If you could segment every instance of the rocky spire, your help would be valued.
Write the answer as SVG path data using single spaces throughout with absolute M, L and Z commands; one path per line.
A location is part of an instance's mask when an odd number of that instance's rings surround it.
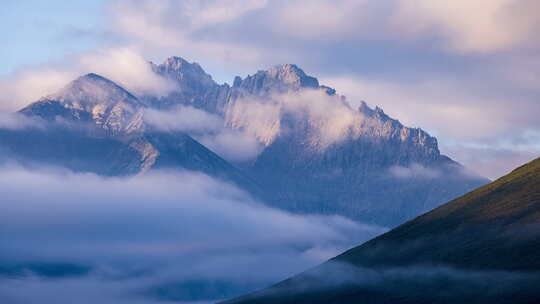
M 194 90 L 196 91 L 206 89 L 211 87 L 217 85 L 210 75 L 205 72 L 199 64 L 195 62 L 191 63 L 180 57 L 174 56 L 166 59 L 163 63 L 158 65 L 151 63 L 154 71 L 160 75 L 177 82 L 182 90 Z
M 263 95 L 271 91 L 276 91 L 283 92 L 293 90 L 299 90 L 305 88 L 310 88 L 315 89 L 320 88 L 317 78 L 309 76 L 301 69 L 297 66 L 293 64 L 284 64 L 282 65 L 275 66 L 267 70 L 259 71 L 253 75 L 249 75 L 243 79 L 236 77 L 233 84 L 233 88 L 239 88 L 256 95 Z

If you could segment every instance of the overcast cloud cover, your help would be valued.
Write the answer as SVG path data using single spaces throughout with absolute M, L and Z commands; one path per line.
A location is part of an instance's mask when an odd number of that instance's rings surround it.
M 372 106 L 379 105 L 389 114 L 410 126 L 421 127 L 439 138 L 443 152 L 482 174 L 493 178 L 540 154 L 539 133 L 540 128 L 539 111 L 540 64 L 538 31 L 540 27 L 540 7 L 536 0 L 476 0 L 472 1 L 390 0 L 377 1 L 359 0 L 270 1 L 251 0 L 198 1 L 192 0 L 112 0 L 103 2 L 99 12 L 101 21 L 55 28 L 78 44 L 93 38 L 94 47 L 41 66 L 26 66 L 6 75 L 0 80 L 1 108 L 13 110 L 57 89 L 83 72 L 100 73 L 136 92 L 167 93 L 168 85 L 151 74 L 144 60 L 160 61 L 175 54 L 198 62 L 219 80 L 231 82 L 235 74 L 243 75 L 281 63 L 295 63 L 348 97 L 350 103 L 356 106 L 362 99 Z

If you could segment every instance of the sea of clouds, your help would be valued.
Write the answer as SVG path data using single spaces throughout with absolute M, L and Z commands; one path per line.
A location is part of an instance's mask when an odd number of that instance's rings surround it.
M 383 232 L 385 228 L 359 224 L 337 216 L 294 215 L 264 206 L 233 186 L 198 173 L 183 171 L 161 171 L 125 178 L 107 178 L 85 173 L 75 173 L 59 168 L 26 169 L 14 163 L 5 163 L 0 170 L 0 193 L 2 193 L 0 221 L 0 295 L 10 303 L 40 303 L 44 297 L 56 303 L 146 303 L 160 300 L 191 301 L 204 301 L 225 298 L 261 288 L 311 267 L 347 249 Z M 54 269 L 64 269 L 65 273 L 47 271 L 47 264 Z

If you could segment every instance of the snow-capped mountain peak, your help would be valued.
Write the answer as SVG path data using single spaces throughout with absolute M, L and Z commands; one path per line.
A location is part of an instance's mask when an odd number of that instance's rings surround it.
M 78 121 L 95 124 L 99 128 L 104 130 L 109 133 L 115 134 L 123 132 L 133 132 L 142 127 L 141 123 L 133 120 L 139 120 L 143 118 L 140 113 L 145 105 L 141 102 L 136 97 L 120 86 L 112 81 L 102 76 L 91 73 L 78 78 L 56 93 L 47 96 L 21 110 L 20 113 L 31 115 L 38 116 L 48 121 L 54 121 L 60 118 L 69 121 Z
M 233 88 L 238 89 L 242 89 L 251 94 L 264 95 L 272 91 L 277 91 L 284 92 L 292 90 L 299 90 L 303 88 L 307 88 L 316 89 L 320 87 L 318 80 L 314 77 L 308 76 L 304 71 L 294 64 L 284 64 L 275 66 L 267 70 L 262 70 L 253 75 L 249 75 L 243 79 L 237 77 L 233 83 Z
M 158 65 L 151 63 L 152 68 L 154 72 L 178 83 L 180 88 L 184 90 L 193 89 L 206 89 L 215 85 L 216 84 L 210 75 L 205 72 L 199 64 L 195 62 L 191 63 L 180 57 L 174 56 L 166 59 L 163 63 Z
M 97 105 L 104 106 L 109 106 L 120 103 L 125 103 L 135 107 L 141 105 L 138 99 L 126 90 L 114 82 L 104 77 L 94 73 L 89 73 L 74 80 L 58 92 L 54 94 L 47 96 L 46 99 L 59 101 L 69 107 L 77 109 L 88 109 Z
M 308 75 L 296 65 L 290 64 L 279 65 L 243 78 L 236 77 L 232 86 L 218 84 L 197 64 L 188 62 L 180 57 L 170 57 L 159 65 L 151 64 L 155 74 L 177 85 L 167 96 L 134 96 L 110 80 L 95 74 L 85 75 L 69 84 L 66 88 L 27 107 L 22 112 L 53 120 L 59 116 L 65 120 L 89 123 L 100 137 L 104 133 L 124 141 L 134 137 L 138 140 L 129 143 L 129 150 L 136 150 L 137 163 L 133 168 L 155 168 L 178 160 L 177 153 L 167 158 L 166 153 L 175 151 L 189 139 L 188 135 L 180 142 L 174 133 L 156 135 L 151 127 L 145 128 L 143 114 L 146 107 L 165 111 L 182 106 L 190 106 L 222 118 L 224 134 L 241 134 L 250 137 L 260 151 L 250 159 L 235 163 L 272 194 L 271 203 L 291 211 L 345 215 L 356 220 L 391 226 L 435 206 L 486 181 L 463 173 L 461 166 L 439 152 L 436 139 L 421 129 L 407 127 L 388 115 L 379 107 L 371 107 L 362 102 L 356 110 L 331 88 L 321 85 L 316 78 Z M 203 161 L 189 158 L 193 162 Z

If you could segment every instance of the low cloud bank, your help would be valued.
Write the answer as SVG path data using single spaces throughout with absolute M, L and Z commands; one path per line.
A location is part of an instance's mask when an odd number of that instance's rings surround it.
M 229 161 L 235 163 L 253 160 L 262 151 L 263 146 L 254 135 L 246 130 L 226 128 L 224 119 L 217 115 L 188 106 L 180 106 L 171 110 L 163 111 L 148 109 L 144 113 L 145 122 L 151 126 L 161 131 L 179 131 L 186 132 L 208 148 Z
M 439 170 L 431 168 L 426 167 L 415 163 L 407 167 L 403 166 L 394 166 L 389 169 L 390 174 L 395 178 L 404 179 L 409 179 L 413 178 L 422 179 L 432 179 L 440 177 L 443 174 Z
M 204 175 L 188 172 L 155 172 L 129 178 L 104 178 L 91 174 L 76 174 L 56 169 L 29 171 L 12 165 L 0 168 L 0 191 L 2 195 L 0 221 L 0 264 L 3 272 L 0 295 L 12 303 L 36 303 L 49 295 L 60 303 L 87 302 L 114 303 L 146 303 L 161 299 L 180 301 L 204 301 L 227 297 L 262 287 L 313 266 L 346 249 L 383 232 L 384 228 L 358 224 L 340 217 L 308 216 L 293 215 L 266 207 L 252 200 L 242 191 Z M 52 279 L 44 273 L 35 270 L 35 265 L 60 265 L 82 265 L 89 270 L 74 275 Z M 9 274 L 4 269 L 17 269 Z
M 37 119 L 35 119 L 16 113 L 0 112 L 0 129 L 14 130 L 18 130 L 28 128 L 44 128 L 44 122 Z
M 374 302 L 423 303 L 451 303 L 472 302 L 485 303 L 502 302 L 506 303 L 523 302 L 527 303 L 540 294 L 536 287 L 540 279 L 540 273 L 509 271 L 485 270 L 471 270 L 448 267 L 440 265 L 412 265 L 405 267 L 392 267 L 370 268 L 360 267 L 347 263 L 334 260 L 306 272 L 299 276 L 253 295 L 255 299 L 273 299 L 275 303 L 298 298 L 297 303 L 351 302 L 359 297 L 366 296 Z

